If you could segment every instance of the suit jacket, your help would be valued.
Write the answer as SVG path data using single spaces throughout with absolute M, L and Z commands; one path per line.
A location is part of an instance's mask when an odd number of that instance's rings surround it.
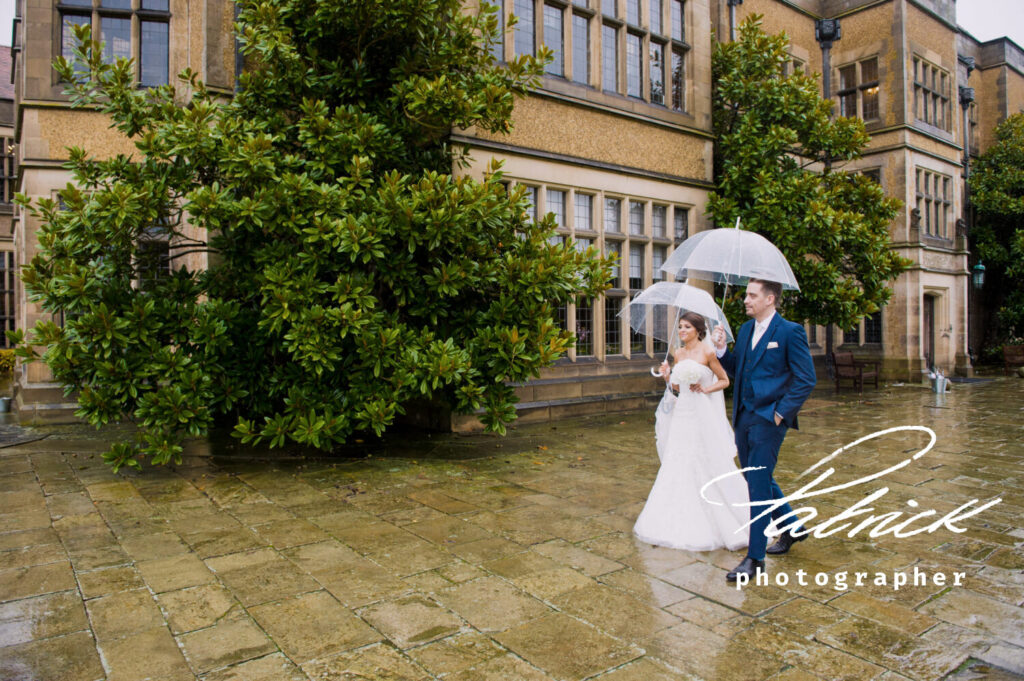
M 719 360 L 734 383 L 734 405 L 732 418 L 734 428 L 740 405 L 774 423 L 775 413 L 779 414 L 788 427 L 798 428 L 797 413 L 815 386 L 816 376 L 805 331 L 802 325 L 786 320 L 776 312 L 754 350 L 750 346 L 755 324 L 752 318 L 740 328 L 733 351 L 727 351 Z M 745 398 L 747 388 L 751 388 L 752 398 Z M 744 385 L 749 380 L 750 386 Z

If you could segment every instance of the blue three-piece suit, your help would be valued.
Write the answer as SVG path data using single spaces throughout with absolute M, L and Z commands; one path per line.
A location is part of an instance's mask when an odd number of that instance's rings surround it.
M 733 380 L 734 390 L 732 419 L 740 467 L 764 467 L 759 470 L 745 472 L 751 503 L 785 497 L 773 476 L 781 444 L 789 427 L 798 428 L 797 413 L 815 386 L 816 376 L 805 332 L 802 326 L 784 319 L 776 312 L 753 350 L 751 344 L 755 326 L 754 319 L 749 320 L 740 328 L 733 351 L 727 351 L 720 359 L 722 366 Z M 759 561 L 765 559 L 767 539 L 764 533 L 770 522 L 767 515 L 751 525 L 748 556 Z M 785 503 L 770 514 L 773 520 L 791 513 L 791 507 Z M 751 506 L 751 519 L 761 513 L 765 506 Z M 775 422 L 776 413 L 783 419 L 779 426 Z

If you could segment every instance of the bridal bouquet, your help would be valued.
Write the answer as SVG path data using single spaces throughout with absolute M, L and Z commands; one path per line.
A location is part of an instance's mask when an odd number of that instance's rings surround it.
M 702 374 L 694 363 L 690 362 L 686 363 L 682 363 L 676 366 L 672 373 L 672 382 L 681 385 L 690 385 L 701 382 Z

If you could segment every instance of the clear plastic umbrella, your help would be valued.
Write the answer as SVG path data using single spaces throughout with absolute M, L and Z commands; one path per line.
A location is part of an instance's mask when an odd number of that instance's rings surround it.
M 799 286 L 787 259 L 776 246 L 759 234 L 738 228 L 740 223 L 738 218 L 735 228 L 721 228 L 702 231 L 685 240 L 662 265 L 661 269 L 673 275 L 678 279 L 695 278 L 710 280 L 728 285 L 744 285 L 751 277 L 780 283 L 784 289 L 799 290 Z
M 688 311 L 701 315 L 708 323 L 708 333 L 716 326 L 722 325 L 729 343 L 734 340 L 730 326 L 724 313 L 708 292 L 685 283 L 661 281 L 654 284 L 637 295 L 618 315 L 628 319 L 630 326 L 634 331 L 668 343 L 670 347 L 677 339 L 678 320 L 681 314 Z

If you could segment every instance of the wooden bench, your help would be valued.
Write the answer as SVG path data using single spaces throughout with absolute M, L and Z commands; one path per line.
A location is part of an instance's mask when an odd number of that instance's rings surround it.
M 1003 353 L 1005 368 L 1005 374 L 1010 375 L 1014 367 L 1024 366 L 1024 345 L 1003 345 Z
M 853 380 L 853 386 L 863 392 L 864 385 L 866 380 L 873 380 L 874 387 L 878 389 L 879 366 L 878 362 L 855 360 L 852 352 L 832 352 L 836 392 L 840 392 L 842 379 Z

